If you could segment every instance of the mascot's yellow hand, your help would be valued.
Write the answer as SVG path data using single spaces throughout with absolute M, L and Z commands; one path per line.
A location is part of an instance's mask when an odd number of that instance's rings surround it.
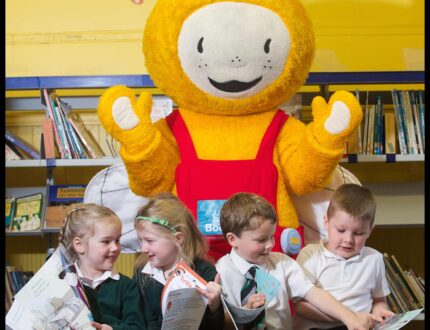
M 314 118 L 313 123 L 313 132 L 315 139 L 319 141 L 321 145 L 327 148 L 343 148 L 345 142 L 358 126 L 363 116 L 361 107 L 353 94 L 345 91 L 336 91 L 330 98 L 328 103 L 320 96 L 314 98 L 311 105 L 312 107 L 312 113 Z
M 119 85 L 110 88 L 101 96 L 98 107 L 98 116 L 102 124 L 106 131 L 122 144 L 131 144 L 147 139 L 148 135 L 152 135 L 155 129 L 152 125 L 150 115 L 152 104 L 151 94 L 143 92 L 137 101 L 133 90 L 125 86 Z

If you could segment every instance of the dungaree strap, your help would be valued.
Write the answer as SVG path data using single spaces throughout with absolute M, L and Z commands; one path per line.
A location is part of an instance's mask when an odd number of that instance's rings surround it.
M 181 155 L 181 158 L 186 155 L 188 159 L 198 159 L 196 151 L 187 127 L 178 109 L 165 118 L 173 133 L 176 138 Z M 278 110 L 275 114 L 264 135 L 257 154 L 256 159 L 272 159 L 273 155 L 274 147 L 276 143 L 278 135 L 288 117 L 282 110 Z
M 176 139 L 179 149 L 181 156 L 181 160 L 186 158 L 192 160 L 198 159 L 192 139 L 190 135 L 187 127 L 179 111 L 180 110 L 174 110 L 171 114 L 166 117 L 166 120 L 174 135 Z
M 273 156 L 274 148 L 280 131 L 288 118 L 288 116 L 285 112 L 281 110 L 277 110 L 273 118 L 266 131 L 257 154 L 256 159 L 267 159 L 272 160 Z

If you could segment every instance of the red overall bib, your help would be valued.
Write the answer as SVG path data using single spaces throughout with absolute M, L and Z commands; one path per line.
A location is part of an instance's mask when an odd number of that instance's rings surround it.
M 199 201 L 226 200 L 233 194 L 239 192 L 248 192 L 257 194 L 268 200 L 276 209 L 277 203 L 277 193 L 278 171 L 273 162 L 273 153 L 278 135 L 289 116 L 279 109 L 275 114 L 264 135 L 255 159 L 247 160 L 204 160 L 198 158 L 191 137 L 180 112 L 175 110 L 166 119 L 176 139 L 179 148 L 181 161 L 176 170 L 176 181 L 177 195 L 189 208 L 199 223 L 197 207 Z M 206 235 L 210 248 L 209 254 L 216 260 L 230 252 L 231 248 L 222 235 Z M 277 225 L 275 236 L 275 245 L 272 251 L 281 252 L 280 237 L 283 228 Z

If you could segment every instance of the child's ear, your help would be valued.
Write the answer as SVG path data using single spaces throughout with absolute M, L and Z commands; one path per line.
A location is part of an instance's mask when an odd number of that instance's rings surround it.
M 226 235 L 227 243 L 228 241 L 229 245 L 233 247 L 233 248 L 237 246 L 238 237 L 234 234 L 230 232 L 229 231 Z
M 323 222 L 324 228 L 327 232 L 328 228 L 328 222 L 329 220 L 327 215 L 328 214 L 324 215 Z
M 176 240 L 177 240 L 180 245 L 182 245 L 184 241 L 184 236 L 182 232 L 176 232 L 174 235 Z
M 82 254 L 85 253 L 85 247 L 84 242 L 81 238 L 77 237 L 74 237 L 72 243 L 74 249 L 78 254 Z

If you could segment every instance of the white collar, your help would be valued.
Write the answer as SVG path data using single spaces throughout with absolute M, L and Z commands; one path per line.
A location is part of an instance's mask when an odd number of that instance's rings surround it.
M 233 247 L 230 253 L 230 257 L 233 263 L 239 270 L 242 275 L 245 276 L 245 275 L 251 267 L 255 266 L 264 271 L 264 267 L 263 266 L 254 264 L 249 262 L 239 255 L 237 253 Z
M 86 278 L 83 273 L 80 269 L 78 264 L 76 261 L 74 264 L 76 268 L 77 274 L 83 284 L 90 287 L 94 289 L 109 278 L 112 278 L 113 280 L 117 280 L 121 279 L 119 273 L 114 269 L 109 270 L 111 271 L 106 271 L 100 276 L 93 280 Z
M 328 241 L 326 238 L 322 238 L 320 241 L 320 247 L 322 250 L 325 257 L 329 258 L 333 258 L 337 260 L 345 261 L 349 262 L 350 261 L 354 261 L 359 259 L 362 257 L 364 249 L 364 245 L 363 247 L 359 252 L 358 254 L 350 258 L 346 259 L 328 250 L 325 245 L 329 242 Z
M 161 269 L 154 267 L 149 263 L 151 262 L 147 262 L 145 266 L 143 268 L 141 272 L 142 273 L 150 275 L 154 279 L 160 283 L 164 285 L 165 285 L 167 280 L 164 275 L 164 271 Z M 176 263 L 175 265 L 172 269 L 172 270 L 176 267 Z

